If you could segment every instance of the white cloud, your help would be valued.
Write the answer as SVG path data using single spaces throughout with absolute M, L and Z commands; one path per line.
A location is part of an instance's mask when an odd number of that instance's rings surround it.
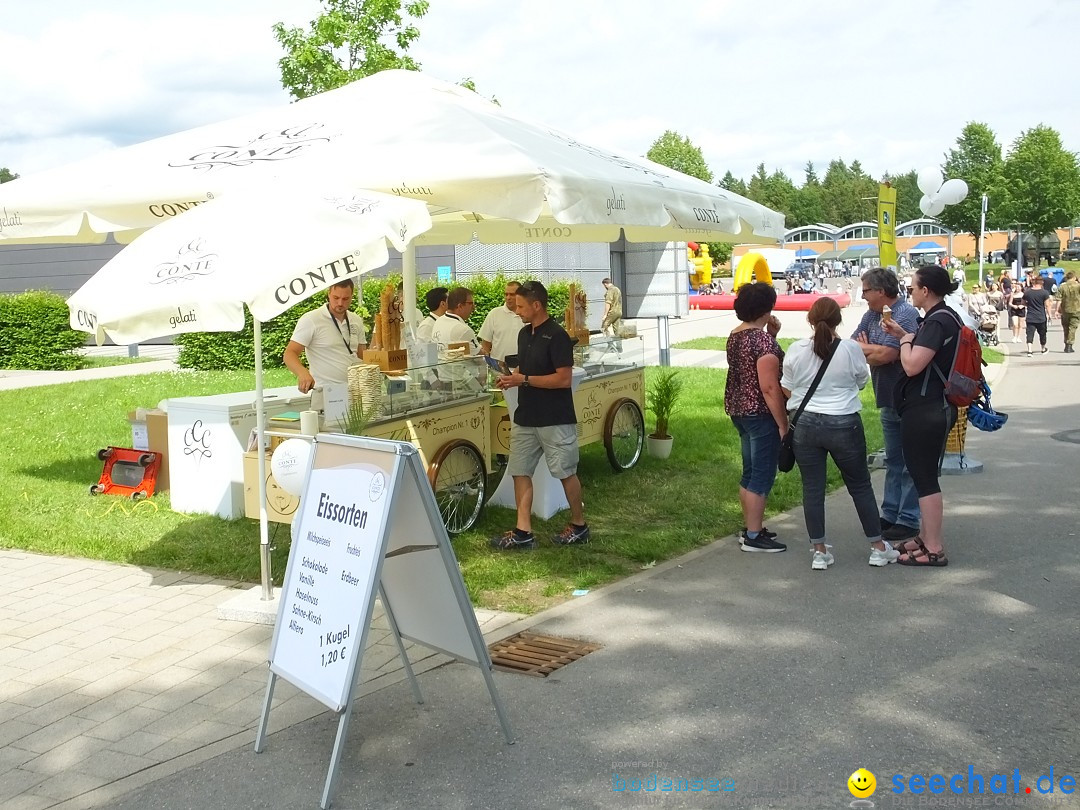
M 1007 0 L 911 0 L 904 5 L 828 0 L 811 3 L 748 3 L 743 0 L 691 0 L 596 2 L 549 0 L 541 4 L 494 0 L 434 0 L 412 52 L 428 72 L 452 81 L 471 76 L 484 96 L 496 96 L 506 109 L 597 143 L 639 155 L 666 129 L 680 131 L 701 147 L 713 172 L 748 177 L 761 161 L 801 182 L 808 159 L 823 172 L 831 158 L 858 159 L 874 176 L 939 163 L 968 120 L 985 121 L 1006 148 L 1022 130 L 1044 122 L 1060 131 L 1067 148 L 1080 149 L 1080 112 L 1069 88 L 1068 60 L 1080 22 L 1080 3 L 1029 0 L 1021 7 Z M 55 0 L 7 9 L 0 38 L 0 75 L 6 77 L 0 127 L 0 165 L 25 174 L 100 151 L 287 101 L 275 65 L 281 53 L 269 29 L 276 20 L 301 26 L 320 12 L 319 0 L 188 0 L 182 8 L 135 0 Z

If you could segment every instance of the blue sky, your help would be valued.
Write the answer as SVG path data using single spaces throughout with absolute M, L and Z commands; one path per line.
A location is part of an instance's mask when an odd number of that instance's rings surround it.
M 701 147 L 712 171 L 748 177 L 758 163 L 785 170 L 799 184 L 808 158 L 822 171 L 832 157 L 858 158 L 872 175 L 937 164 L 969 120 L 988 122 L 1006 148 L 1021 131 L 1043 122 L 1060 131 L 1067 149 L 1080 150 L 1080 106 L 1068 66 L 1080 24 L 1080 3 L 1046 0 L 916 0 L 903 4 L 832 0 L 801 2 L 586 0 L 432 0 L 413 54 L 430 74 L 453 81 L 470 76 L 484 95 L 495 95 L 506 108 L 599 144 L 641 155 L 665 129 L 675 129 Z M 188 0 L 182 6 L 135 0 L 55 0 L 39 3 L 0 0 L 0 164 L 25 175 L 120 146 L 288 101 L 275 64 L 281 54 L 270 30 L 272 23 L 304 24 L 321 11 L 318 0 Z

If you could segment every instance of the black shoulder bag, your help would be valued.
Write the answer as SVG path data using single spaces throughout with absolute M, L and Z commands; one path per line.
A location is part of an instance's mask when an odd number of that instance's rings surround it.
M 787 433 L 782 437 L 778 454 L 777 466 L 779 471 L 784 472 L 791 471 L 795 465 L 795 456 L 793 446 L 794 432 L 799 418 L 818 387 L 841 341 L 837 338 L 833 343 L 817 374 L 794 415 L 789 421 L 789 428 Z

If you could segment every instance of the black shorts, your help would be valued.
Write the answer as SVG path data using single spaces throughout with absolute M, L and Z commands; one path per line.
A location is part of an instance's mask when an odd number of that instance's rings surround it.
M 901 415 L 901 430 L 904 459 L 919 498 L 940 493 L 939 475 L 948 435 L 957 417 L 956 408 L 937 396 L 922 397 L 918 402 L 904 405 Z
M 1030 321 L 1026 321 L 1026 342 L 1031 344 L 1036 333 L 1039 335 L 1041 345 L 1046 347 L 1047 333 L 1047 321 L 1033 323 Z

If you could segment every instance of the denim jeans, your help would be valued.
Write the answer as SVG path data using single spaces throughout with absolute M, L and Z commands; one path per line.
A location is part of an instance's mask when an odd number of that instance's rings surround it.
M 766 496 L 771 490 L 776 478 L 780 439 L 779 430 L 771 414 L 753 416 L 731 417 L 741 440 L 742 466 L 741 487 L 757 495 Z
M 880 516 L 866 460 L 866 441 L 860 414 L 828 415 L 806 411 L 800 416 L 794 437 L 794 453 L 802 478 L 804 518 L 811 543 L 823 543 L 826 537 L 825 516 L 825 499 L 828 455 L 832 457 L 840 471 L 857 511 L 866 538 L 871 542 L 880 539 Z
M 901 524 L 910 528 L 919 528 L 921 516 L 917 493 L 904 459 L 900 417 L 894 408 L 882 407 L 879 412 L 884 436 L 886 459 L 886 471 L 881 513 L 882 517 L 890 523 Z

